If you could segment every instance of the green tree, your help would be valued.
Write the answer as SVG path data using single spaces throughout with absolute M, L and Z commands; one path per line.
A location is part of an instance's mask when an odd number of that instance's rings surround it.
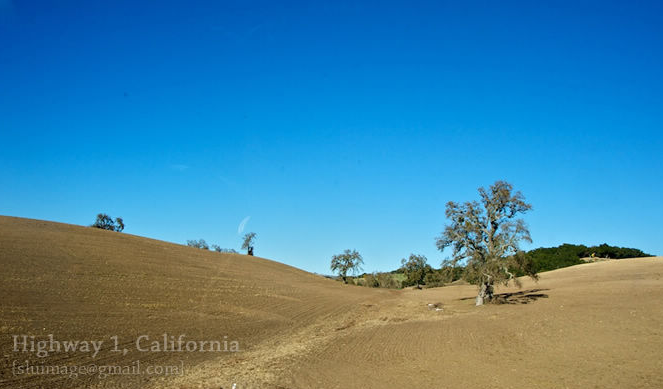
M 256 233 L 252 232 L 245 234 L 243 238 L 243 243 L 241 248 L 247 250 L 247 255 L 253 255 L 254 246 L 254 242 L 256 237 Z
M 424 280 L 426 274 L 432 272 L 432 268 L 427 263 L 427 259 L 425 256 L 421 255 L 410 254 L 409 259 L 402 258 L 401 263 L 402 265 L 401 270 L 407 279 L 403 282 L 403 286 L 420 285 L 425 283 Z
M 121 217 L 116 218 L 113 220 L 108 214 L 99 213 L 95 221 L 91 226 L 91 227 L 113 231 L 122 232 L 125 226 Z
M 356 274 L 356 272 L 360 270 L 363 263 L 363 258 L 356 250 L 352 250 L 346 249 L 342 254 L 334 255 L 331 261 L 331 270 L 338 273 L 342 279 L 344 283 L 347 283 L 347 273 L 352 271 L 352 274 Z
M 524 221 L 515 217 L 532 209 L 531 205 L 525 202 L 524 197 L 520 192 L 513 192 L 512 184 L 502 181 L 497 181 L 487 189 L 482 188 L 478 189 L 481 198 L 479 202 L 475 201 L 462 203 L 448 202 L 446 206 L 446 217 L 450 222 L 436 241 L 436 245 L 441 252 L 448 247 L 452 247 L 452 257 L 442 265 L 454 267 L 461 262 L 465 262 L 464 278 L 469 282 L 480 286 L 476 301 L 476 306 L 491 301 L 493 296 L 493 284 L 507 284 L 512 280 L 519 285 L 518 279 L 512 273 L 519 271 L 536 279 L 536 272 L 529 257 L 519 249 L 519 241 L 531 242 L 530 233 Z

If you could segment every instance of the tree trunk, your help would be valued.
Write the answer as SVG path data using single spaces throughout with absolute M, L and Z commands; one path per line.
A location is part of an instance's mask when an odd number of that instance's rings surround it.
M 481 286 L 479 293 L 476 298 L 476 304 L 474 305 L 478 306 L 482 305 L 486 302 L 490 302 L 492 300 L 493 294 L 493 285 L 488 282 L 484 282 Z
M 476 306 L 480 306 L 484 304 L 485 292 L 485 284 L 482 284 L 482 286 L 476 298 L 475 305 Z

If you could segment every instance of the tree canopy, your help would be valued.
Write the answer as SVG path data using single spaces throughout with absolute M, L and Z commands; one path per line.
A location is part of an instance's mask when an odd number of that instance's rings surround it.
M 331 261 L 331 270 L 338 273 L 346 284 L 347 282 L 347 273 L 351 272 L 354 274 L 361 269 L 361 265 L 363 265 L 363 259 L 361 255 L 355 250 L 346 249 L 342 254 L 334 255 Z
M 514 192 L 512 185 L 504 181 L 497 181 L 487 189 L 479 188 L 480 201 L 469 201 L 462 204 L 451 201 L 447 203 L 445 215 L 450 222 L 436 241 L 436 246 L 442 251 L 450 246 L 452 250 L 452 257 L 442 265 L 454 267 L 463 261 L 465 265 L 464 278 L 469 282 L 482 285 L 477 300 L 477 305 L 481 305 L 484 301 L 492 299 L 493 285 L 497 283 L 507 284 L 511 280 L 518 282 L 514 275 L 515 270 L 536 278 L 536 273 L 529 258 L 519 248 L 520 241 L 531 242 L 530 233 L 524 221 L 515 217 L 532 209 L 531 205 L 525 202 L 524 196 L 519 192 Z
M 113 220 L 109 215 L 103 213 L 99 213 L 96 218 L 95 222 L 91 226 L 91 227 L 113 231 L 119 232 L 123 231 L 125 226 L 122 218 L 118 217 Z

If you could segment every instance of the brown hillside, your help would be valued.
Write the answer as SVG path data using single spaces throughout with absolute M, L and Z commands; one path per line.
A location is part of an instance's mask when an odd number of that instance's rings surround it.
M 663 279 L 663 257 L 591 263 L 541 274 L 540 282 L 525 281 L 522 289 L 512 288 L 497 290 L 505 304 L 473 307 L 474 287 L 466 284 L 426 290 L 387 291 L 344 285 L 273 261 L 241 255 L 221 254 L 124 234 L 71 225 L 0 216 L 0 346 L 3 352 L 0 386 L 14 388 L 133 387 L 212 388 L 328 388 L 478 388 L 482 387 L 527 388 L 663 388 L 663 363 L 658 355 L 663 347 Z M 46 365 L 128 365 L 139 359 L 143 366 L 185 365 L 184 376 L 144 375 L 115 375 L 100 379 L 97 374 L 74 377 L 58 375 L 13 375 L 12 362 L 25 360 Z M 235 353 L 140 352 L 134 348 L 136 339 L 143 334 L 159 340 L 163 333 L 198 340 L 237 339 L 242 351 Z M 42 339 L 50 333 L 60 340 L 104 340 L 104 348 L 94 360 L 89 353 L 53 353 L 40 359 L 32 353 L 14 352 L 12 335 L 27 335 Z M 113 353 L 110 349 L 115 334 L 129 353 Z

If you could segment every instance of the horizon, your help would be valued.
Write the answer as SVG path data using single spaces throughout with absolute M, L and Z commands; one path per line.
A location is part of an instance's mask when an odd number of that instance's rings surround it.
M 96 228 L 91 225 L 84 225 L 65 223 L 57 221 L 49 220 L 25 218 L 20 216 L 0 215 L 2 217 L 16 218 L 41 222 L 46 222 L 58 224 L 63 224 L 77 227 L 92 228 Z M 119 233 L 149 240 L 154 240 L 165 243 L 200 249 L 200 247 L 190 246 L 186 243 L 166 241 L 147 236 L 137 235 L 118 230 Z M 525 251 L 560 247 L 566 245 L 582 245 L 582 243 L 573 243 L 565 242 L 555 246 L 545 247 L 533 245 L 530 249 Z M 321 272 L 308 271 L 311 273 L 327 277 L 338 278 L 340 276 L 331 271 L 320 273 Z M 645 252 L 641 250 L 647 256 L 643 257 L 623 258 L 610 258 L 613 259 L 635 259 L 651 257 L 662 257 L 662 256 Z M 401 265 L 392 269 L 378 269 L 372 272 L 385 273 L 401 270 Z M 221 254 L 235 254 L 248 255 L 241 249 L 233 248 L 236 252 L 230 252 L 222 251 Z M 584 245 L 589 248 L 597 247 L 603 245 L 607 245 L 613 247 L 618 247 L 605 242 L 594 245 Z M 272 258 L 256 255 L 256 257 L 273 261 L 288 265 L 287 263 L 278 261 Z M 216 252 L 211 246 L 216 242 L 206 242 L 210 247 L 204 251 Z M 355 273 L 358 276 L 373 273 L 362 270 Z M 434 268 L 438 268 L 446 264 L 438 264 L 437 266 L 433 263 L 426 263 Z M 621 247 L 619 248 L 638 249 L 634 247 Z M 226 247 L 220 246 L 221 249 L 227 249 Z M 551 271 L 549 270 L 544 270 L 540 272 Z M 111 233 L 116 231 L 109 230 Z M 596 257 L 600 259 L 601 257 Z
M 352 248 L 364 255 L 364 272 L 395 270 L 410 253 L 423 254 L 434 268 L 447 256 L 436 249 L 433 241 L 447 223 L 444 214 L 445 203 L 478 200 L 477 188 L 508 180 L 534 208 L 524 215 L 534 241 L 522 250 L 568 244 L 631 246 L 653 255 L 663 255 L 660 223 L 663 218 L 662 106 L 663 100 L 663 5 L 654 2 L 632 5 L 615 2 L 569 2 L 552 5 L 524 3 L 414 4 L 329 3 L 321 7 L 293 3 L 288 7 L 259 2 L 189 3 L 172 2 L 154 7 L 125 1 L 111 4 L 36 3 L 0 0 L 0 135 L 5 147 L 0 157 L 0 214 L 90 226 L 99 212 L 125 219 L 125 233 L 181 244 L 193 238 L 239 250 L 243 232 L 257 232 L 254 254 L 312 272 L 329 275 L 330 256 Z

